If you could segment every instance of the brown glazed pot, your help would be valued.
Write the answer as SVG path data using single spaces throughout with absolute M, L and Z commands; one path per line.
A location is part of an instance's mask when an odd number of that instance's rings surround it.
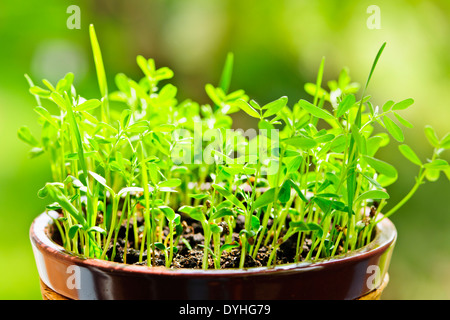
M 296 299 L 307 300 L 378 299 L 388 280 L 387 271 L 397 235 L 396 229 L 390 220 L 384 219 L 378 224 L 376 237 L 370 244 L 351 253 L 327 260 L 321 260 L 315 263 L 304 263 L 280 265 L 272 268 L 262 268 L 211 270 L 183 269 L 171 270 L 161 267 L 153 267 L 128 265 L 95 259 L 86 259 L 68 252 L 62 247 L 53 242 L 47 234 L 48 226 L 53 220 L 44 213 L 35 219 L 30 229 L 30 237 L 41 282 L 43 297 L 56 296 L 62 299 L 97 299 L 120 300 L 128 299 L 203 300 L 287 300 Z

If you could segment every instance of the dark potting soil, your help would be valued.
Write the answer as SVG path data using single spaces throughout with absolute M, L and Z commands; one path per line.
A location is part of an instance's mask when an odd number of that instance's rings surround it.
M 203 231 L 200 223 L 187 217 L 183 217 L 183 233 L 177 245 L 177 252 L 173 254 L 172 268 L 182 268 L 201 269 L 203 261 L 203 248 L 204 240 Z M 151 265 L 156 266 L 165 266 L 165 259 L 164 252 L 156 249 L 153 257 L 148 255 L 146 250 L 143 251 L 141 262 L 139 261 L 142 232 L 139 233 L 139 237 L 137 245 L 133 230 L 133 222 L 129 221 L 128 242 L 125 250 L 126 227 L 126 222 L 120 227 L 116 244 L 114 262 L 138 265 L 147 265 L 147 258 L 153 259 Z M 275 264 L 281 264 L 292 263 L 296 261 L 296 250 L 298 235 L 296 233 L 278 247 L 276 257 Z M 243 268 L 260 267 L 267 266 L 271 250 L 269 247 L 263 245 L 264 240 L 254 259 L 251 255 L 247 254 Z M 241 248 L 240 247 L 222 252 L 220 269 L 234 268 L 239 268 L 241 256 Z M 242 216 L 238 216 L 232 235 L 232 240 L 240 244 L 239 233 L 244 227 L 244 221 Z M 310 250 L 311 244 L 311 239 L 304 239 L 300 261 L 304 260 Z M 49 230 L 53 241 L 62 244 L 61 237 L 57 228 L 54 227 Z M 209 256 L 209 269 L 214 269 L 214 261 L 212 255 Z M 113 246 L 111 243 L 107 253 L 108 258 L 113 256 Z M 168 227 L 163 227 L 164 237 L 168 235 Z M 138 227 L 143 225 L 143 219 L 138 219 L 137 223 Z M 225 231 L 221 237 L 221 245 L 224 245 L 225 235 Z M 212 240 L 209 246 L 214 253 L 214 245 Z M 268 228 L 270 231 L 271 223 L 269 220 Z M 183 237 L 185 241 L 180 241 Z

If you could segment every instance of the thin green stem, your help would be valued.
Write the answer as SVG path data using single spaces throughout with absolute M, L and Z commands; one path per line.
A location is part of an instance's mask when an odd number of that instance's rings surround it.
M 113 201 L 112 214 L 111 212 L 112 216 L 111 224 L 107 239 L 102 253 L 100 259 L 104 260 L 106 256 L 106 254 L 109 248 L 109 244 L 111 243 L 111 239 L 113 234 L 115 230 L 115 226 L 117 218 L 117 210 L 119 199 L 118 197 L 115 197 L 111 200 Z
M 423 172 L 423 173 L 419 175 L 419 177 L 413 187 L 406 196 L 391 209 L 378 220 L 375 224 L 377 224 L 384 219 L 389 217 L 397 211 L 407 202 L 408 202 L 418 189 L 423 182 L 425 176 L 425 172 Z

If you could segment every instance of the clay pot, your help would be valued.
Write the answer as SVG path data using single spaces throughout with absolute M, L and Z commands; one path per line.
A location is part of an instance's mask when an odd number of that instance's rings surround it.
M 379 299 L 382 291 L 388 282 L 388 269 L 397 234 L 395 227 L 390 220 L 384 219 L 378 224 L 376 236 L 370 244 L 348 254 L 314 263 L 304 263 L 280 265 L 272 268 L 262 268 L 211 270 L 182 269 L 170 270 L 163 267 L 153 267 L 128 265 L 95 259 L 86 259 L 68 252 L 62 247 L 51 240 L 48 234 L 48 227 L 53 220 L 44 213 L 34 220 L 30 230 L 30 237 L 41 282 L 43 299 L 143 299 L 194 300 L 198 299 L 231 300 L 278 300 L 301 299 L 313 300 L 326 299 Z

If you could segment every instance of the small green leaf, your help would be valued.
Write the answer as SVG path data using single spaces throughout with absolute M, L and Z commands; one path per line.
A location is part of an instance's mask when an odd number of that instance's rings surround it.
M 258 128 L 262 130 L 266 130 L 269 131 L 274 129 L 275 127 L 268 121 L 264 119 L 263 119 L 258 122 Z
M 399 146 L 399 149 L 403 156 L 413 163 L 419 166 L 422 166 L 422 163 L 418 156 L 416 154 L 408 145 L 404 144 Z
M 235 241 L 234 241 L 231 243 L 222 245 L 220 249 L 220 252 L 227 251 L 231 250 L 231 249 L 240 247 L 239 243 L 238 243 Z
M 304 202 L 308 202 L 307 198 L 305 196 L 300 189 L 300 187 L 291 179 L 287 180 L 290 182 L 292 188 L 296 191 L 298 195 Z
M 107 231 L 102 228 L 98 226 L 93 226 L 89 228 L 88 227 L 87 232 L 97 232 L 105 236 L 107 235 Z
M 150 178 L 151 181 L 153 185 L 156 185 L 159 181 L 159 173 L 158 166 L 153 162 L 149 162 L 147 166 Z
M 331 172 L 326 172 L 325 174 L 326 180 L 330 181 L 333 185 L 338 186 L 340 181 L 336 174 L 335 174 Z
M 334 152 L 339 152 L 337 153 L 343 152 L 345 148 L 347 145 L 347 139 L 346 135 L 342 134 L 335 137 L 335 138 L 331 144 L 331 147 Z
M 314 116 L 321 119 L 330 120 L 335 119 L 334 116 L 327 111 L 316 106 L 305 100 L 300 100 L 299 103 L 300 107 L 302 108 Z
M 47 88 L 51 90 L 49 91 L 55 92 L 56 90 L 54 86 L 46 79 L 43 79 L 42 81 Z
M 127 187 L 122 189 L 121 189 L 118 194 L 118 195 L 122 196 L 120 195 L 126 194 L 130 192 L 135 193 L 141 193 L 145 190 L 143 188 L 139 187 Z
M 115 77 L 115 81 L 116 85 L 121 92 L 127 94 L 125 95 L 130 96 L 131 94 L 130 86 L 128 80 L 129 80 L 127 76 L 126 75 L 122 73 L 118 73 Z
M 186 214 L 193 219 L 201 222 L 205 222 L 206 220 L 206 219 L 200 207 L 182 206 L 178 211 Z
M 386 112 L 390 110 L 394 104 L 394 101 L 390 100 L 388 101 L 383 105 L 382 110 L 384 112 Z
M 64 77 L 63 79 L 62 79 L 58 82 L 56 90 L 60 90 L 60 92 L 64 92 L 65 91 L 70 92 L 74 79 L 74 75 L 72 72 L 68 72 Z
M 261 226 L 260 220 L 257 216 L 253 215 L 251 217 L 251 230 L 257 232 L 258 232 Z
M 127 127 L 126 132 L 133 133 L 141 133 L 146 131 L 150 129 L 150 125 L 148 121 L 144 120 L 143 120 L 136 122 L 131 125 Z
M 306 223 L 303 221 L 290 221 L 289 223 L 289 227 L 295 229 L 293 228 L 298 228 L 300 232 L 301 231 L 308 231 Z
M 178 211 L 183 213 L 188 214 L 195 209 L 193 208 L 195 207 L 185 205 L 183 206 L 181 206 L 178 210 Z
M 46 120 L 52 125 L 56 128 L 59 129 L 56 121 L 49 112 L 48 110 L 41 106 L 38 106 L 33 109 Z
M 313 222 L 307 223 L 306 223 L 302 221 L 295 222 L 291 221 L 289 224 L 290 228 L 295 229 L 295 232 L 304 231 L 315 231 L 319 232 L 317 234 L 318 238 L 321 238 L 323 235 L 323 231 L 322 227 L 318 224 Z
M 428 169 L 425 171 L 425 175 L 428 181 L 433 182 L 437 181 L 439 179 L 440 175 L 440 170 L 432 169 Z
M 291 194 L 291 186 L 289 180 L 286 180 L 281 187 L 278 194 L 278 200 L 283 204 L 287 203 L 289 201 Z
M 360 202 L 364 200 L 371 199 L 389 199 L 389 194 L 381 190 L 371 190 L 361 194 L 356 200 L 356 202 Z
M 314 83 L 306 83 L 304 86 L 304 88 L 305 92 L 314 97 L 322 98 L 323 96 L 327 96 L 328 94 L 328 92 L 324 89 L 319 87 L 319 89 L 316 88 L 318 88 L 316 84 Z
M 413 104 L 414 102 L 415 101 L 411 98 L 409 98 L 394 104 L 392 108 L 392 110 L 403 110 L 407 108 Z
M 69 238 L 72 239 L 74 238 L 79 229 L 81 229 L 84 227 L 80 224 L 76 224 L 76 225 L 71 226 L 68 233 Z
M 166 251 L 166 247 L 163 243 L 159 242 L 155 242 L 154 244 L 156 248 L 162 251 Z
M 189 197 L 196 199 L 203 199 L 209 197 L 209 194 L 189 194 Z
M 216 89 L 213 85 L 209 84 L 206 84 L 205 86 L 205 90 L 207 94 L 212 101 L 215 105 L 220 106 L 222 101 L 217 94 Z
M 326 214 L 330 213 L 332 209 L 335 209 L 341 211 L 348 211 L 348 209 L 343 202 L 339 201 L 334 200 L 336 199 L 330 200 L 331 199 L 322 198 L 322 196 L 329 196 L 326 194 L 321 194 L 323 195 L 318 195 L 312 198 L 313 201 L 319 206 L 322 211 Z M 329 194 L 335 198 L 337 197 L 337 195 Z
M 275 198 L 275 194 L 276 188 L 269 188 L 271 189 L 265 191 L 261 196 L 256 199 L 252 206 L 252 210 L 256 210 L 261 207 L 268 205 L 270 203 L 274 202 Z
M 262 107 L 262 109 L 266 109 L 265 113 L 263 115 L 264 118 L 266 118 L 276 114 L 282 109 L 285 107 L 288 101 L 288 98 L 284 96 Z
M 374 179 L 364 174 L 362 174 L 363 177 L 368 180 L 371 184 L 377 188 L 382 188 L 381 184 Z
M 354 95 L 347 95 L 339 104 L 336 115 L 338 118 L 342 116 L 355 104 L 356 100 Z
M 294 137 L 283 140 L 281 141 L 289 145 L 290 145 L 303 150 L 308 150 L 312 149 L 317 146 L 317 142 L 316 141 L 312 139 L 307 137 L 297 136 L 298 137 Z
M 30 88 L 34 87 L 34 84 L 32 80 L 29 76 L 28 74 L 24 74 L 24 76 L 26 79 L 30 87 Z M 41 103 L 39 95 L 33 94 L 36 100 L 38 106 L 39 105 L 40 107 Z M 47 97 L 49 96 L 45 97 L 45 98 L 49 98 Z
M 95 99 L 90 99 L 92 100 L 88 100 L 78 105 L 74 108 L 74 111 L 89 111 L 94 109 L 100 106 L 101 104 L 101 102 L 99 100 Z
M 167 206 L 160 206 L 159 208 L 163 213 L 165 216 L 169 221 L 173 221 L 175 218 L 175 213 L 173 209 Z
M 299 168 L 303 161 L 303 157 L 301 156 L 297 156 L 294 158 L 288 163 L 287 168 L 287 174 L 296 172 L 300 169 Z
M 424 167 L 428 169 L 435 170 L 446 170 L 449 166 L 448 162 L 442 159 L 436 159 L 431 162 L 424 164 Z
M 312 222 L 311 222 L 307 224 L 307 227 L 312 231 L 316 231 L 317 233 L 317 237 L 321 239 L 324 233 L 323 229 L 319 224 Z
M 188 250 L 192 250 L 192 248 L 190 244 L 186 239 L 182 237 L 181 240 Z
M 391 165 L 385 162 L 372 157 L 367 156 L 363 156 L 365 161 L 374 169 L 378 172 L 387 176 L 393 178 L 398 176 L 397 170 Z
M 94 172 L 90 171 L 89 170 L 89 174 L 98 182 L 102 185 L 114 196 L 115 196 L 115 194 L 112 188 L 106 184 L 106 179 Z
M 245 101 L 241 99 L 240 99 L 235 102 L 235 103 L 238 107 L 252 117 L 260 119 L 261 117 L 259 113 L 249 104 Z
M 399 115 L 400 114 L 394 113 L 395 116 L 402 125 L 408 128 L 413 128 L 413 125 L 408 121 Z
M 383 121 L 387 129 L 393 138 L 400 142 L 403 142 L 404 140 L 404 136 L 402 131 L 400 127 L 392 120 L 386 116 L 384 118 L 383 116 Z
M 173 71 L 170 69 L 166 67 L 163 67 L 156 70 L 155 75 L 155 80 L 158 81 L 164 80 L 167 79 L 171 79 L 174 75 Z M 154 62 L 153 59 L 151 59 L 154 66 Z
M 18 137 L 24 142 L 34 147 L 35 147 L 39 146 L 39 142 L 35 139 L 31 133 L 30 129 L 26 126 L 22 126 L 18 131 Z
M 250 100 L 249 104 L 256 110 L 262 110 L 262 107 L 254 100 Z
M 323 134 L 325 135 L 315 136 L 314 139 L 317 143 L 326 143 L 334 140 L 335 136 L 332 134 Z
M 377 178 L 377 180 L 381 187 L 386 187 L 392 184 L 397 180 L 398 176 L 396 176 L 390 177 L 383 174 L 380 174 Z
M 181 180 L 179 179 L 169 179 L 164 181 L 163 181 L 159 183 L 158 184 L 159 187 L 177 187 L 181 185 Z
M 450 133 L 447 133 L 442 139 L 440 142 L 440 144 L 441 148 L 448 149 L 450 149 Z
M 212 184 L 213 188 L 223 196 L 230 201 L 235 205 L 245 211 L 246 209 L 244 205 L 237 199 L 235 195 L 230 192 L 230 191 L 219 185 L 215 184 Z
M 383 140 L 383 138 L 379 136 L 372 136 L 366 141 L 367 143 L 367 155 L 370 156 L 374 156 L 380 147 Z
M 65 159 L 70 160 L 79 160 L 78 152 L 76 152 L 74 153 L 66 154 L 65 157 Z M 90 152 L 86 152 L 83 154 L 85 158 L 88 158 L 96 155 L 97 153 L 97 151 L 88 151 Z
M 61 94 L 54 92 L 52 92 L 50 98 L 51 96 L 51 100 L 59 106 L 62 110 L 66 110 L 67 108 L 67 103 L 65 99 L 63 98 Z
M 177 227 L 181 225 L 181 216 L 179 214 L 175 214 L 175 216 L 173 220 L 172 221 Z M 181 229 L 181 233 L 179 234 L 181 234 L 183 230 L 183 226 Z M 180 229 L 177 229 L 177 233 L 178 235 L 178 230 Z
M 439 148 L 440 145 L 439 140 L 435 131 L 431 126 L 427 125 L 424 130 L 425 130 L 425 134 L 431 145 L 436 148 Z
M 171 124 L 163 124 L 159 125 L 152 130 L 155 132 L 172 132 L 176 127 L 175 125 Z
M 34 86 L 29 89 L 29 90 L 31 94 L 36 95 L 43 98 L 50 98 L 51 92 L 51 91 L 44 89 L 38 86 Z

